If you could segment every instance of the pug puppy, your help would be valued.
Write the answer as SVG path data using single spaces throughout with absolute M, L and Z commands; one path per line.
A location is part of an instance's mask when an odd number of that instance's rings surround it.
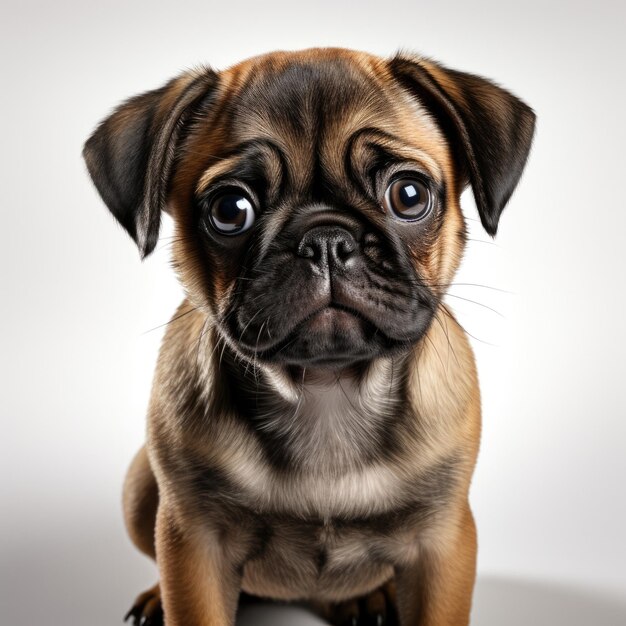
M 129 534 L 139 550 L 156 559 L 161 581 L 137 600 L 127 617 L 140 625 L 229 626 L 234 623 L 240 593 L 269 599 L 307 601 L 332 623 L 420 626 L 461 626 L 468 623 L 475 575 L 476 533 L 467 495 L 479 445 L 480 401 L 474 358 L 465 333 L 443 301 L 459 263 L 467 237 L 458 197 L 468 183 L 472 188 L 482 225 L 492 237 L 527 160 L 536 121 L 532 110 L 509 92 L 480 77 L 449 69 L 429 59 L 399 54 L 389 59 L 342 49 L 313 49 L 260 55 L 221 72 L 208 68 L 186 72 L 159 88 L 128 100 L 99 125 L 84 147 L 84 158 L 102 200 L 147 257 L 157 244 L 162 210 L 174 219 L 173 263 L 187 295 L 168 327 L 159 356 L 148 415 L 147 442 L 131 464 L 124 490 L 124 512 Z

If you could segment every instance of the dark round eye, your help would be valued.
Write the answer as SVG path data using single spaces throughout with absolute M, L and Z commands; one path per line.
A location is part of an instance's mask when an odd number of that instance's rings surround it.
M 402 178 L 396 180 L 389 185 L 385 193 L 383 201 L 384 208 L 400 219 L 411 221 L 416 221 L 424 218 L 430 213 L 432 204 L 431 192 L 427 184 L 416 178 Z
M 249 229 L 255 221 L 255 214 L 253 206 L 248 197 L 238 192 L 229 192 L 218 196 L 211 201 L 209 216 L 211 224 L 215 230 L 221 234 L 228 235 L 237 235 Z

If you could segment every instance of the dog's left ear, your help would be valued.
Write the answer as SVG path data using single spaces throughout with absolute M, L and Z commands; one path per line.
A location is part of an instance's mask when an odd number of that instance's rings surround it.
M 445 134 L 452 142 L 453 154 L 463 181 L 471 183 L 482 224 L 490 236 L 495 236 L 501 214 L 520 178 L 528 156 L 533 137 L 536 117 L 532 109 L 512 94 L 484 78 L 471 74 L 448 69 L 430 60 L 397 55 L 389 61 L 391 72 L 401 85 L 417 98 L 436 119 Z
M 162 87 L 134 97 L 122 104 L 98 126 L 84 146 L 83 155 L 93 182 L 108 208 L 135 241 L 143 259 L 152 252 L 157 243 L 162 212 L 166 207 L 168 185 L 182 128 L 194 107 L 217 83 L 217 74 L 208 68 L 197 72 L 188 72 L 170 81 Z

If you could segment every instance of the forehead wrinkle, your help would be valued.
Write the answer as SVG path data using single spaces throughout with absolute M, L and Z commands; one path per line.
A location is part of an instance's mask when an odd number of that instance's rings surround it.
M 375 124 L 390 132 L 411 138 L 397 152 L 406 152 L 409 159 L 417 159 L 441 178 L 442 168 L 448 171 L 447 146 L 438 126 L 422 105 L 391 80 L 380 68 L 381 60 L 370 56 L 354 57 L 340 54 L 338 58 L 329 58 L 327 54 L 315 50 L 279 55 L 262 55 L 224 72 L 231 78 L 228 107 L 232 113 L 225 133 L 231 144 L 265 138 L 274 142 L 281 148 L 286 168 L 293 179 L 291 187 L 295 193 L 305 193 L 311 182 L 317 159 L 324 174 L 335 177 L 344 172 L 346 163 L 341 155 L 339 136 L 345 136 L 368 124 Z
M 211 183 L 215 179 L 226 174 L 230 174 L 236 171 L 236 165 L 242 155 L 233 155 L 235 156 L 226 157 L 219 161 L 211 165 L 203 172 L 196 185 L 196 194 L 202 193 Z
M 267 191 L 269 197 L 276 196 L 280 185 L 287 174 L 283 167 L 282 159 L 285 157 L 273 143 L 257 143 L 253 141 L 251 146 L 248 142 L 233 149 L 234 153 L 209 166 L 202 174 L 196 186 L 196 194 L 202 193 L 217 178 L 226 175 L 234 179 L 240 178 L 241 168 L 246 158 L 261 157 L 262 161 L 263 178 L 268 187 Z M 244 178 L 244 182 L 248 183 L 252 182 Z
M 331 170 L 338 165 L 337 154 L 332 154 L 338 135 L 345 135 L 372 120 L 388 117 L 392 112 L 392 105 L 384 87 L 375 77 L 369 65 L 362 60 L 341 55 L 333 59 L 324 55 L 307 59 L 306 55 L 290 55 L 289 58 L 256 58 L 256 71 L 249 76 L 249 82 L 238 90 L 233 102 L 235 113 L 231 129 L 237 138 L 244 141 L 259 135 L 270 138 L 280 144 L 287 158 L 297 191 L 304 191 L 311 180 L 318 160 L 326 161 Z
M 272 119 L 271 116 L 263 117 L 261 110 L 253 111 L 252 119 L 247 119 L 245 123 L 239 124 L 235 132 L 237 142 L 246 143 L 258 141 L 272 142 L 280 153 L 285 165 L 285 174 L 295 189 L 303 189 L 306 185 L 306 172 L 312 168 L 313 160 L 313 152 L 306 142 L 307 137 L 301 134 L 297 134 L 294 129 L 286 125 L 282 125 L 278 119 Z
M 383 110 L 377 102 L 375 107 L 370 104 L 370 108 L 360 108 L 341 119 L 332 119 L 323 132 L 320 143 L 321 149 L 320 162 L 329 175 L 346 174 L 345 167 L 345 159 L 346 151 L 356 136 L 370 128 L 374 129 L 380 125 L 382 119 L 393 114 L 393 110 Z M 382 133 L 386 131 L 381 128 Z
M 380 91 L 384 94 L 389 110 L 377 116 L 371 127 L 381 132 L 382 140 L 372 142 L 386 149 L 403 159 L 419 162 L 440 183 L 452 175 L 452 166 L 450 148 L 437 122 L 423 105 L 383 74 L 374 73 L 372 77 Z M 357 145 L 368 139 L 365 135 L 357 141 L 353 147 L 353 153 L 356 153 Z
M 370 142 L 374 145 L 379 145 L 401 161 L 411 161 L 416 162 L 423 166 L 435 181 L 439 183 L 443 181 L 443 169 L 437 160 L 428 152 L 416 146 L 402 143 L 399 140 L 397 144 L 389 143 L 389 144 L 374 142 Z

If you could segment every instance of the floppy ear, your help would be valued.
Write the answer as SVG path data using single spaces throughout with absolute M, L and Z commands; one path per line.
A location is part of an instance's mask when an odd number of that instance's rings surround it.
M 84 146 L 83 155 L 93 182 L 108 208 L 136 242 L 143 259 L 152 252 L 156 244 L 160 227 L 161 210 L 165 208 L 169 180 L 182 127 L 192 110 L 216 83 L 217 75 L 210 68 L 197 72 L 188 72 L 172 80 L 162 87 L 131 98 L 121 105 L 99 125 Z
M 471 74 L 448 69 L 430 60 L 413 58 L 398 55 L 389 61 L 392 73 L 404 88 L 417 98 L 436 119 L 452 145 L 453 155 L 465 182 L 471 183 L 482 224 L 490 236 L 495 236 L 501 214 L 516 186 L 526 163 L 534 132 L 535 115 L 532 109 L 512 94 L 484 78 Z

